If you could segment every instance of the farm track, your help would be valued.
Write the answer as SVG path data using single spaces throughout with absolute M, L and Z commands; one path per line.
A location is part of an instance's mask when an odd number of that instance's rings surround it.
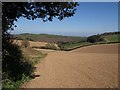
M 30 81 L 23 84 L 21 88 L 23 89 L 24 88 L 114 88 L 118 87 L 118 44 L 110 44 L 108 45 L 97 45 L 89 46 L 77 49 L 70 51 L 47 51 L 49 52 L 47 56 L 43 61 L 35 66 L 36 68 L 35 74 L 39 76 L 37 77 L 36 77 Z

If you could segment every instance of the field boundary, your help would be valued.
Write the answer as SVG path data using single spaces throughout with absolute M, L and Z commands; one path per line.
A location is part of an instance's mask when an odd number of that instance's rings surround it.
M 97 45 L 108 44 L 116 44 L 116 43 L 120 44 L 120 42 L 109 42 L 105 43 L 93 43 L 84 45 L 78 46 L 71 48 L 66 49 L 56 50 L 57 51 L 70 51 L 80 48 L 89 46 L 93 45 Z M 54 50 L 56 49 L 51 49 L 39 47 L 33 47 L 31 48 L 42 49 Z

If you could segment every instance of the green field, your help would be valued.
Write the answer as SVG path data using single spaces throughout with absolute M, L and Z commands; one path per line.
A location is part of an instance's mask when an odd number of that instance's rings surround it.
M 86 41 L 84 42 L 72 42 L 61 44 L 61 46 L 60 46 L 62 50 L 71 50 L 81 47 L 95 44 L 101 44 L 114 43 L 120 43 L 120 34 L 116 33 L 118 34 L 114 34 L 114 32 L 112 33 L 106 33 L 106 35 L 100 34 L 100 38 L 102 38 L 102 41 L 100 41 L 92 43 Z
M 116 35 L 108 35 L 102 36 L 106 41 L 107 42 L 120 42 L 120 34 Z
M 62 50 L 68 51 L 78 48 L 85 46 L 91 45 L 93 43 L 85 42 L 73 42 L 75 43 L 71 42 L 73 43 L 69 42 L 71 43 L 66 43 L 62 44 L 59 46 L 61 49 Z

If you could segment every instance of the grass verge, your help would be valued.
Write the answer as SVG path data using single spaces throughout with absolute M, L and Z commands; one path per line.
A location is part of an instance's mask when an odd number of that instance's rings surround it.
M 39 51 L 37 51 L 31 48 L 21 48 L 21 49 L 23 52 L 25 62 L 26 62 L 30 63 L 34 68 L 34 65 L 41 61 L 42 59 L 43 61 L 43 58 L 48 54 L 44 54 Z M 18 90 L 16 89 L 20 88 L 21 85 L 26 82 L 32 79 L 31 75 L 28 75 L 22 74 L 22 78 L 20 79 L 15 81 L 9 78 L 4 79 L 2 82 L 2 89 L 5 90 L 11 89 L 12 90 Z M 31 74 L 35 72 L 34 71 L 32 72 L 31 73 Z
M 2 89 L 5 90 L 10 90 L 8 89 L 13 90 L 17 90 L 23 83 L 28 81 L 32 79 L 30 76 L 27 76 L 23 74 L 22 77 L 22 79 L 20 80 L 14 81 L 11 79 L 6 79 L 1 83 L 5 83 L 2 85 Z
M 39 51 L 35 50 L 32 48 L 22 48 L 24 56 L 26 59 L 27 60 L 31 62 L 32 64 L 33 65 L 34 65 L 41 61 L 42 59 L 43 61 L 43 58 L 48 54 L 44 53 L 43 53 Z

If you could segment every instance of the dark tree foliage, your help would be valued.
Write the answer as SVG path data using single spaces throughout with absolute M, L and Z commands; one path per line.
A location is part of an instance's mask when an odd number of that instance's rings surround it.
M 88 42 L 94 43 L 100 41 L 102 41 L 103 40 L 100 35 L 92 35 L 94 36 L 89 36 L 87 39 Z
M 33 20 L 39 18 L 45 22 L 48 21 L 52 21 L 54 17 L 58 18 L 60 20 L 64 19 L 66 17 L 70 17 L 74 15 L 76 10 L 76 6 L 78 6 L 78 3 L 74 2 L 36 2 L 38 3 L 32 2 L 33 3 L 23 2 L 20 3 L 16 2 L 3 2 L 2 5 L 2 42 L 2 48 L 3 66 L 3 72 L 8 72 L 13 73 L 13 74 L 9 74 L 17 77 L 18 75 L 17 76 L 14 74 L 19 73 L 22 71 L 18 71 L 21 70 L 17 68 L 17 66 L 20 67 L 22 62 L 20 61 L 21 55 L 19 50 L 16 49 L 18 48 L 11 43 L 12 41 L 13 36 L 8 32 L 12 30 L 14 30 L 15 29 L 13 28 L 17 26 L 13 23 L 16 21 L 21 17 L 23 17 L 29 20 Z M 14 70 L 14 69 L 18 69 L 18 70 Z M 15 64 L 17 63 L 20 65 Z M 18 55 L 15 54 L 18 53 Z M 18 58 L 18 62 L 17 61 Z
M 5 50 L 9 50 L 7 51 L 6 52 L 5 56 L 4 54 L 2 58 L 4 58 L 4 61 L 2 62 L 3 66 L 2 70 L 3 68 L 3 77 L 1 78 L 6 79 L 6 78 L 10 79 L 15 80 L 13 81 L 20 80 L 22 78 L 22 74 L 29 75 L 33 72 L 33 67 L 31 63 L 26 61 L 22 54 L 22 51 L 18 48 L 21 48 L 19 46 L 8 42 L 7 45 L 9 46 L 5 48 L 7 49 Z

